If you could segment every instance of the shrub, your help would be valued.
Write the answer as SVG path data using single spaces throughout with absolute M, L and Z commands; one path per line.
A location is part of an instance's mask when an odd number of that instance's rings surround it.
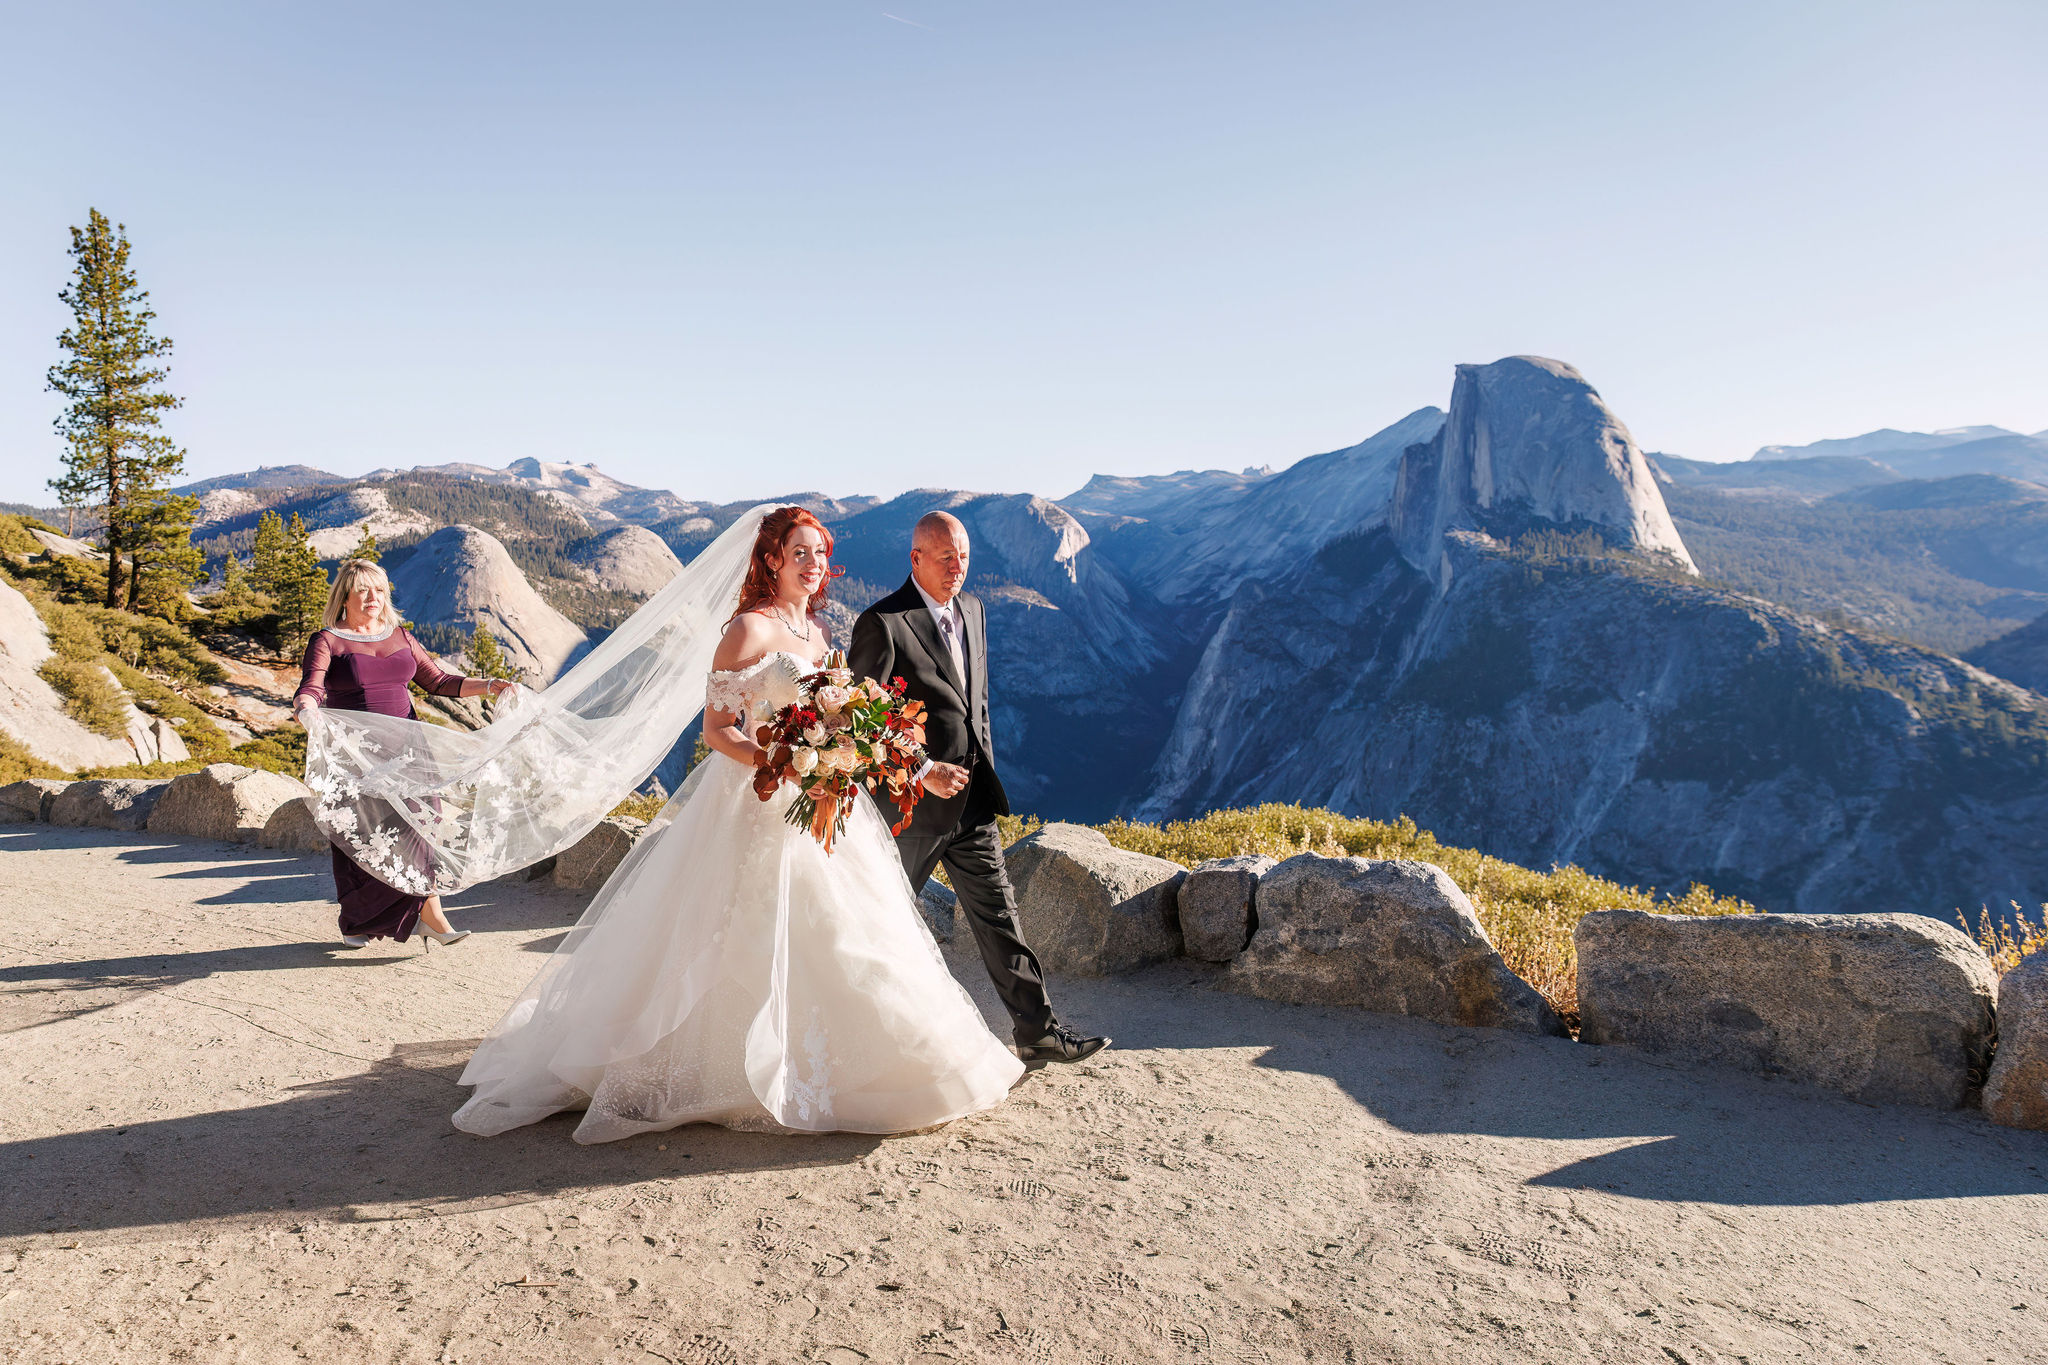
M 2038 922 L 2028 919 L 2017 902 L 2010 902 L 2012 914 L 2010 925 L 1996 919 L 1987 908 L 1981 908 L 1977 927 L 1973 932 L 1966 918 L 1959 910 L 1957 920 L 1966 932 L 1971 933 L 1988 957 L 1995 972 L 2002 976 L 2016 966 L 2023 957 L 2048 948 L 2048 905 L 2043 906 L 2043 919 Z
M 61 779 L 70 776 L 64 770 L 37 757 L 10 734 L 0 729 L 0 785 L 33 778 L 50 778 Z
M 64 712 L 89 730 L 110 738 L 125 737 L 127 726 L 127 708 L 121 692 L 99 663 L 86 662 L 61 654 L 42 663 L 37 673 L 64 699 Z
M 33 556 L 42 552 L 42 544 L 28 533 L 31 526 L 41 529 L 49 529 L 36 519 L 14 514 L 0 514 L 0 553 L 12 555 Z
M 1117 846 L 1191 866 L 1214 857 L 1261 853 L 1281 859 L 1299 853 L 1426 861 L 1442 868 L 1471 900 L 1481 922 L 1510 968 L 1536 988 L 1574 1028 L 1577 1020 L 1576 957 L 1572 934 L 1579 920 L 1592 911 L 1613 908 L 1654 909 L 1664 913 L 1701 914 L 1754 913 L 1754 906 L 1695 884 L 1681 896 L 1660 898 L 1655 891 L 1622 886 L 1569 866 L 1539 872 L 1468 849 L 1443 845 L 1405 816 L 1393 822 L 1351 818 L 1329 811 L 1277 803 L 1158 825 L 1118 820 L 1097 827 Z M 1038 827 L 1036 818 L 1010 818 L 1000 822 L 1006 844 Z

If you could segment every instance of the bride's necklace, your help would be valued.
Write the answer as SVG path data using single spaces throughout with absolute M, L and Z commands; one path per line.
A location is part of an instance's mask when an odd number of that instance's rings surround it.
M 782 613 L 781 605 L 777 603 L 773 608 L 774 614 L 779 623 L 784 624 L 789 633 L 808 645 L 812 639 L 812 629 L 808 620 L 803 621 L 803 628 L 800 635 L 796 626 L 790 623 Z

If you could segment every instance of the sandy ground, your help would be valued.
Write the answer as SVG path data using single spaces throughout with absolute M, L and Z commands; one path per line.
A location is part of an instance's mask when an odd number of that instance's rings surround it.
M 583 902 L 541 887 L 484 887 L 460 897 L 455 918 L 481 932 L 454 950 L 333 945 L 324 859 L 97 832 L 5 827 L 0 849 L 0 1358 L 24 1361 L 798 1361 L 1667 1362 L 2048 1360 L 2048 1136 L 2000 1130 L 1969 1114 L 1876 1108 L 1743 1077 L 1671 1069 L 1610 1050 L 1225 996 L 1191 964 L 1111 982 L 1057 981 L 1066 1014 L 1119 1039 L 1095 1064 L 1030 1074 L 1000 1111 L 910 1137 L 771 1137 L 697 1127 L 591 1149 L 573 1144 L 567 1117 L 486 1141 L 450 1129 L 463 1059 Z M 978 964 L 955 956 L 955 970 L 995 1016 Z

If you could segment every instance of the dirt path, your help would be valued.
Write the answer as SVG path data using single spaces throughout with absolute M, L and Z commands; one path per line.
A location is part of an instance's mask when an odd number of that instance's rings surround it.
M 2048 1136 L 2000 1130 L 1971 1115 L 1867 1107 L 1780 1085 L 1675 1069 L 1573 1044 L 1233 998 L 1186 964 L 1117 982 L 1056 982 L 1066 1013 L 1119 1039 L 1099 1064 L 1032 1074 L 1000 1111 L 907 1138 L 777 1138 L 692 1128 L 592 1149 L 575 1145 L 566 1118 L 486 1141 L 449 1128 L 467 1051 L 581 908 L 581 898 L 534 887 L 483 887 L 459 899 L 457 921 L 482 931 L 455 950 L 343 950 L 331 940 L 325 860 L 218 845 L 35 827 L 2 827 L 0 852 L 0 1358 L 27 1362 L 156 1361 L 1046 1362 L 1708 1362 L 2048 1360 Z M 955 971 L 995 1013 L 978 964 L 955 957 Z

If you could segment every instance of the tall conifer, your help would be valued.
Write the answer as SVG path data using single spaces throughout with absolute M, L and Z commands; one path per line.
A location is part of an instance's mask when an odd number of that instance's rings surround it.
M 294 511 L 288 525 L 274 512 L 265 512 L 259 520 L 254 547 L 252 575 L 258 588 L 270 598 L 279 617 L 279 645 L 286 655 L 295 655 L 320 625 L 331 583 L 321 567 L 300 514 Z
M 72 227 L 73 279 L 59 296 L 73 312 L 73 324 L 60 335 L 59 344 L 69 355 L 47 372 L 48 388 L 68 400 L 54 427 L 65 440 L 65 474 L 48 482 L 67 507 L 101 506 L 109 560 L 105 606 L 120 606 L 122 559 L 139 539 L 163 541 L 166 508 L 155 497 L 183 467 L 183 451 L 159 429 L 162 414 L 183 402 L 162 388 L 173 343 L 150 332 L 155 315 L 129 264 L 130 247 L 123 225 L 113 225 L 94 208 L 84 229 Z M 140 603 L 136 585 L 129 584 L 129 605 Z

